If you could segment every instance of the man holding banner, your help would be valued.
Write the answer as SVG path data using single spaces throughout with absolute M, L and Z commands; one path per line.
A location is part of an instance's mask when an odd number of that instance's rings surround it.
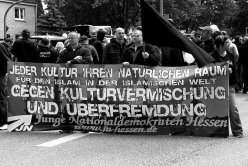
M 215 43 L 216 46 L 215 51 L 214 50 L 211 54 L 215 59 L 217 62 L 221 62 L 228 61 L 231 72 L 229 80 L 229 85 L 230 83 L 229 90 L 229 112 L 231 129 L 234 136 L 238 138 L 242 138 L 243 136 L 243 131 L 241 121 L 240 119 L 238 110 L 235 103 L 235 86 L 237 82 L 236 77 L 236 60 L 233 54 L 232 54 L 227 51 L 228 45 L 227 47 L 228 41 L 228 37 L 223 35 L 216 36 Z
M 161 46 L 175 48 L 179 50 L 192 54 L 199 68 L 209 63 L 214 62 L 214 59 L 206 52 L 196 45 L 185 36 L 175 27 L 167 20 L 160 16 L 160 14 L 155 10 L 144 0 L 140 0 L 141 6 L 141 19 L 143 35 L 144 42 L 146 42 L 156 46 L 161 47 Z M 162 59 L 164 58 L 163 56 Z
M 90 51 L 82 46 L 83 45 L 79 44 L 79 37 L 78 33 L 74 32 L 71 32 L 68 34 L 69 44 L 66 48 L 66 49 L 61 52 L 57 60 L 57 63 L 66 63 L 67 66 L 69 66 L 72 64 L 91 64 L 93 63 L 93 59 Z
M 159 63 L 160 59 L 158 54 L 154 47 L 149 44 L 143 42 L 143 36 L 142 31 L 141 29 L 137 29 L 133 31 L 132 36 L 132 40 L 133 44 L 128 47 L 124 52 L 123 58 L 122 60 L 123 64 L 135 64 L 151 66 L 157 66 Z
M 79 42 L 79 34 L 75 32 L 71 32 L 68 34 L 69 44 L 66 48 L 66 49 L 61 52 L 57 60 L 57 63 L 66 63 L 66 67 L 70 67 L 73 64 L 93 64 L 93 58 L 91 53 L 89 49 L 84 48 Z M 64 133 L 68 133 L 72 131 L 73 130 L 68 129 L 64 129 L 59 132 Z M 69 117 L 66 112 L 65 114 L 67 122 Z

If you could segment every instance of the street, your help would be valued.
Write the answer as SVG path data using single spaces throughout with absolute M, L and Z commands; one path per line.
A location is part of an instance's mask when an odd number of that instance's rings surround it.
M 159 135 L 155 136 L 137 135 L 106 134 L 98 133 L 90 133 L 86 134 L 78 132 L 71 134 L 61 134 L 57 131 L 37 132 L 13 132 L 1 131 L 0 144 L 0 156 L 1 166 L 35 166 L 43 165 L 74 166 L 142 166 L 189 166 L 193 165 L 210 166 L 248 166 L 248 114 L 247 110 L 248 104 L 248 94 L 237 94 L 237 103 L 244 131 L 244 138 L 236 138 L 231 135 L 229 138 L 188 137 L 182 136 L 175 136 Z

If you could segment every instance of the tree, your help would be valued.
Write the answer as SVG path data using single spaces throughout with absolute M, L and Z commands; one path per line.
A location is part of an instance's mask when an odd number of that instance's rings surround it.
M 189 30 L 193 29 L 196 27 L 198 27 L 200 23 L 198 19 L 197 19 L 201 14 L 201 8 L 197 0 L 186 0 L 182 1 L 174 0 L 168 0 L 164 2 L 164 13 L 170 14 L 169 15 L 179 27 L 180 29 L 184 29 Z
M 126 28 L 138 22 L 139 18 L 139 0 L 97 0 L 93 1 L 83 0 L 67 0 L 64 7 L 62 8 L 62 12 L 65 16 L 65 19 L 68 25 L 84 24 L 101 25 L 110 25 L 114 27 L 121 27 Z
M 232 28 L 232 34 L 236 35 L 239 34 L 245 34 L 246 32 L 246 27 L 248 27 L 248 2 L 245 0 L 237 0 L 236 2 L 239 8 L 237 11 L 239 11 L 233 17 L 228 20 L 228 26 L 231 30 Z
M 212 23 L 217 24 L 221 29 L 225 29 L 227 26 L 226 22 L 232 17 L 235 15 L 238 8 L 238 7 L 234 0 L 208 0 L 203 2 L 204 8 L 205 6 L 204 13 L 207 13 L 203 19 L 207 20 Z
M 65 6 L 62 8 L 62 12 L 65 16 L 65 20 L 68 25 L 84 24 L 101 25 L 110 25 L 113 27 L 120 27 L 127 28 L 141 24 L 140 23 L 140 13 L 139 0 L 96 0 L 92 1 L 86 0 L 66 0 Z M 237 5 L 234 0 L 168 0 L 164 1 L 164 9 L 163 13 L 169 14 L 169 17 L 173 19 L 180 29 L 185 29 L 189 31 L 194 30 L 200 26 L 204 26 L 208 25 L 212 23 L 217 24 L 221 28 L 226 28 L 228 20 L 233 17 L 237 9 Z M 159 0 L 145 0 L 156 9 L 159 10 Z
M 38 17 L 43 14 L 44 14 L 43 6 L 42 5 L 41 0 L 36 0 L 37 6 L 37 15 Z
M 165 13 L 169 14 L 170 18 L 172 18 L 180 28 L 181 29 L 185 29 L 189 31 L 194 30 L 198 27 L 200 26 L 204 26 L 212 24 L 216 24 L 221 28 L 225 28 L 227 27 L 226 22 L 228 20 L 234 15 L 236 10 L 237 10 L 237 5 L 236 5 L 234 0 L 185 0 L 181 1 L 175 0 L 167 0 L 165 1 L 164 2 L 164 13 Z
M 109 0 L 109 3 L 105 3 L 102 7 L 105 12 L 106 10 L 110 11 L 105 14 L 105 18 L 107 18 L 106 22 L 114 24 L 111 26 L 118 27 L 128 28 L 135 25 L 139 22 L 140 18 L 140 11 L 139 4 L 139 0 Z
M 64 17 L 58 9 L 54 1 L 50 0 L 45 1 L 46 5 L 47 3 L 46 13 L 39 16 L 37 20 L 37 28 L 38 34 L 42 35 L 47 34 L 56 35 L 60 35 L 65 31 L 63 30 L 67 27 L 66 24 L 63 19 Z
M 86 0 L 66 0 L 64 7 L 60 10 L 65 16 L 65 20 L 69 26 L 80 24 L 103 25 L 110 25 L 113 27 L 122 27 L 126 29 L 140 24 L 140 13 L 139 0 L 96 0 L 92 1 Z M 156 8 L 156 0 L 147 0 Z

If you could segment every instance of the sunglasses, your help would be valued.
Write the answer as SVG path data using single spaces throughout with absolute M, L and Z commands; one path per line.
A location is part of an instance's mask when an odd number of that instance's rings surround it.
M 132 38 L 139 37 L 141 35 L 131 35 Z

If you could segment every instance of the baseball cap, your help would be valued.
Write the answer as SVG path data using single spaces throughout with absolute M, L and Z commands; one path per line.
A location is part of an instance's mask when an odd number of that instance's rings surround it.
M 217 25 L 213 24 L 210 26 L 213 32 L 220 31 Z
M 198 28 L 204 31 L 207 31 L 212 32 L 212 28 L 210 26 L 206 26 L 204 27 L 200 27 Z

